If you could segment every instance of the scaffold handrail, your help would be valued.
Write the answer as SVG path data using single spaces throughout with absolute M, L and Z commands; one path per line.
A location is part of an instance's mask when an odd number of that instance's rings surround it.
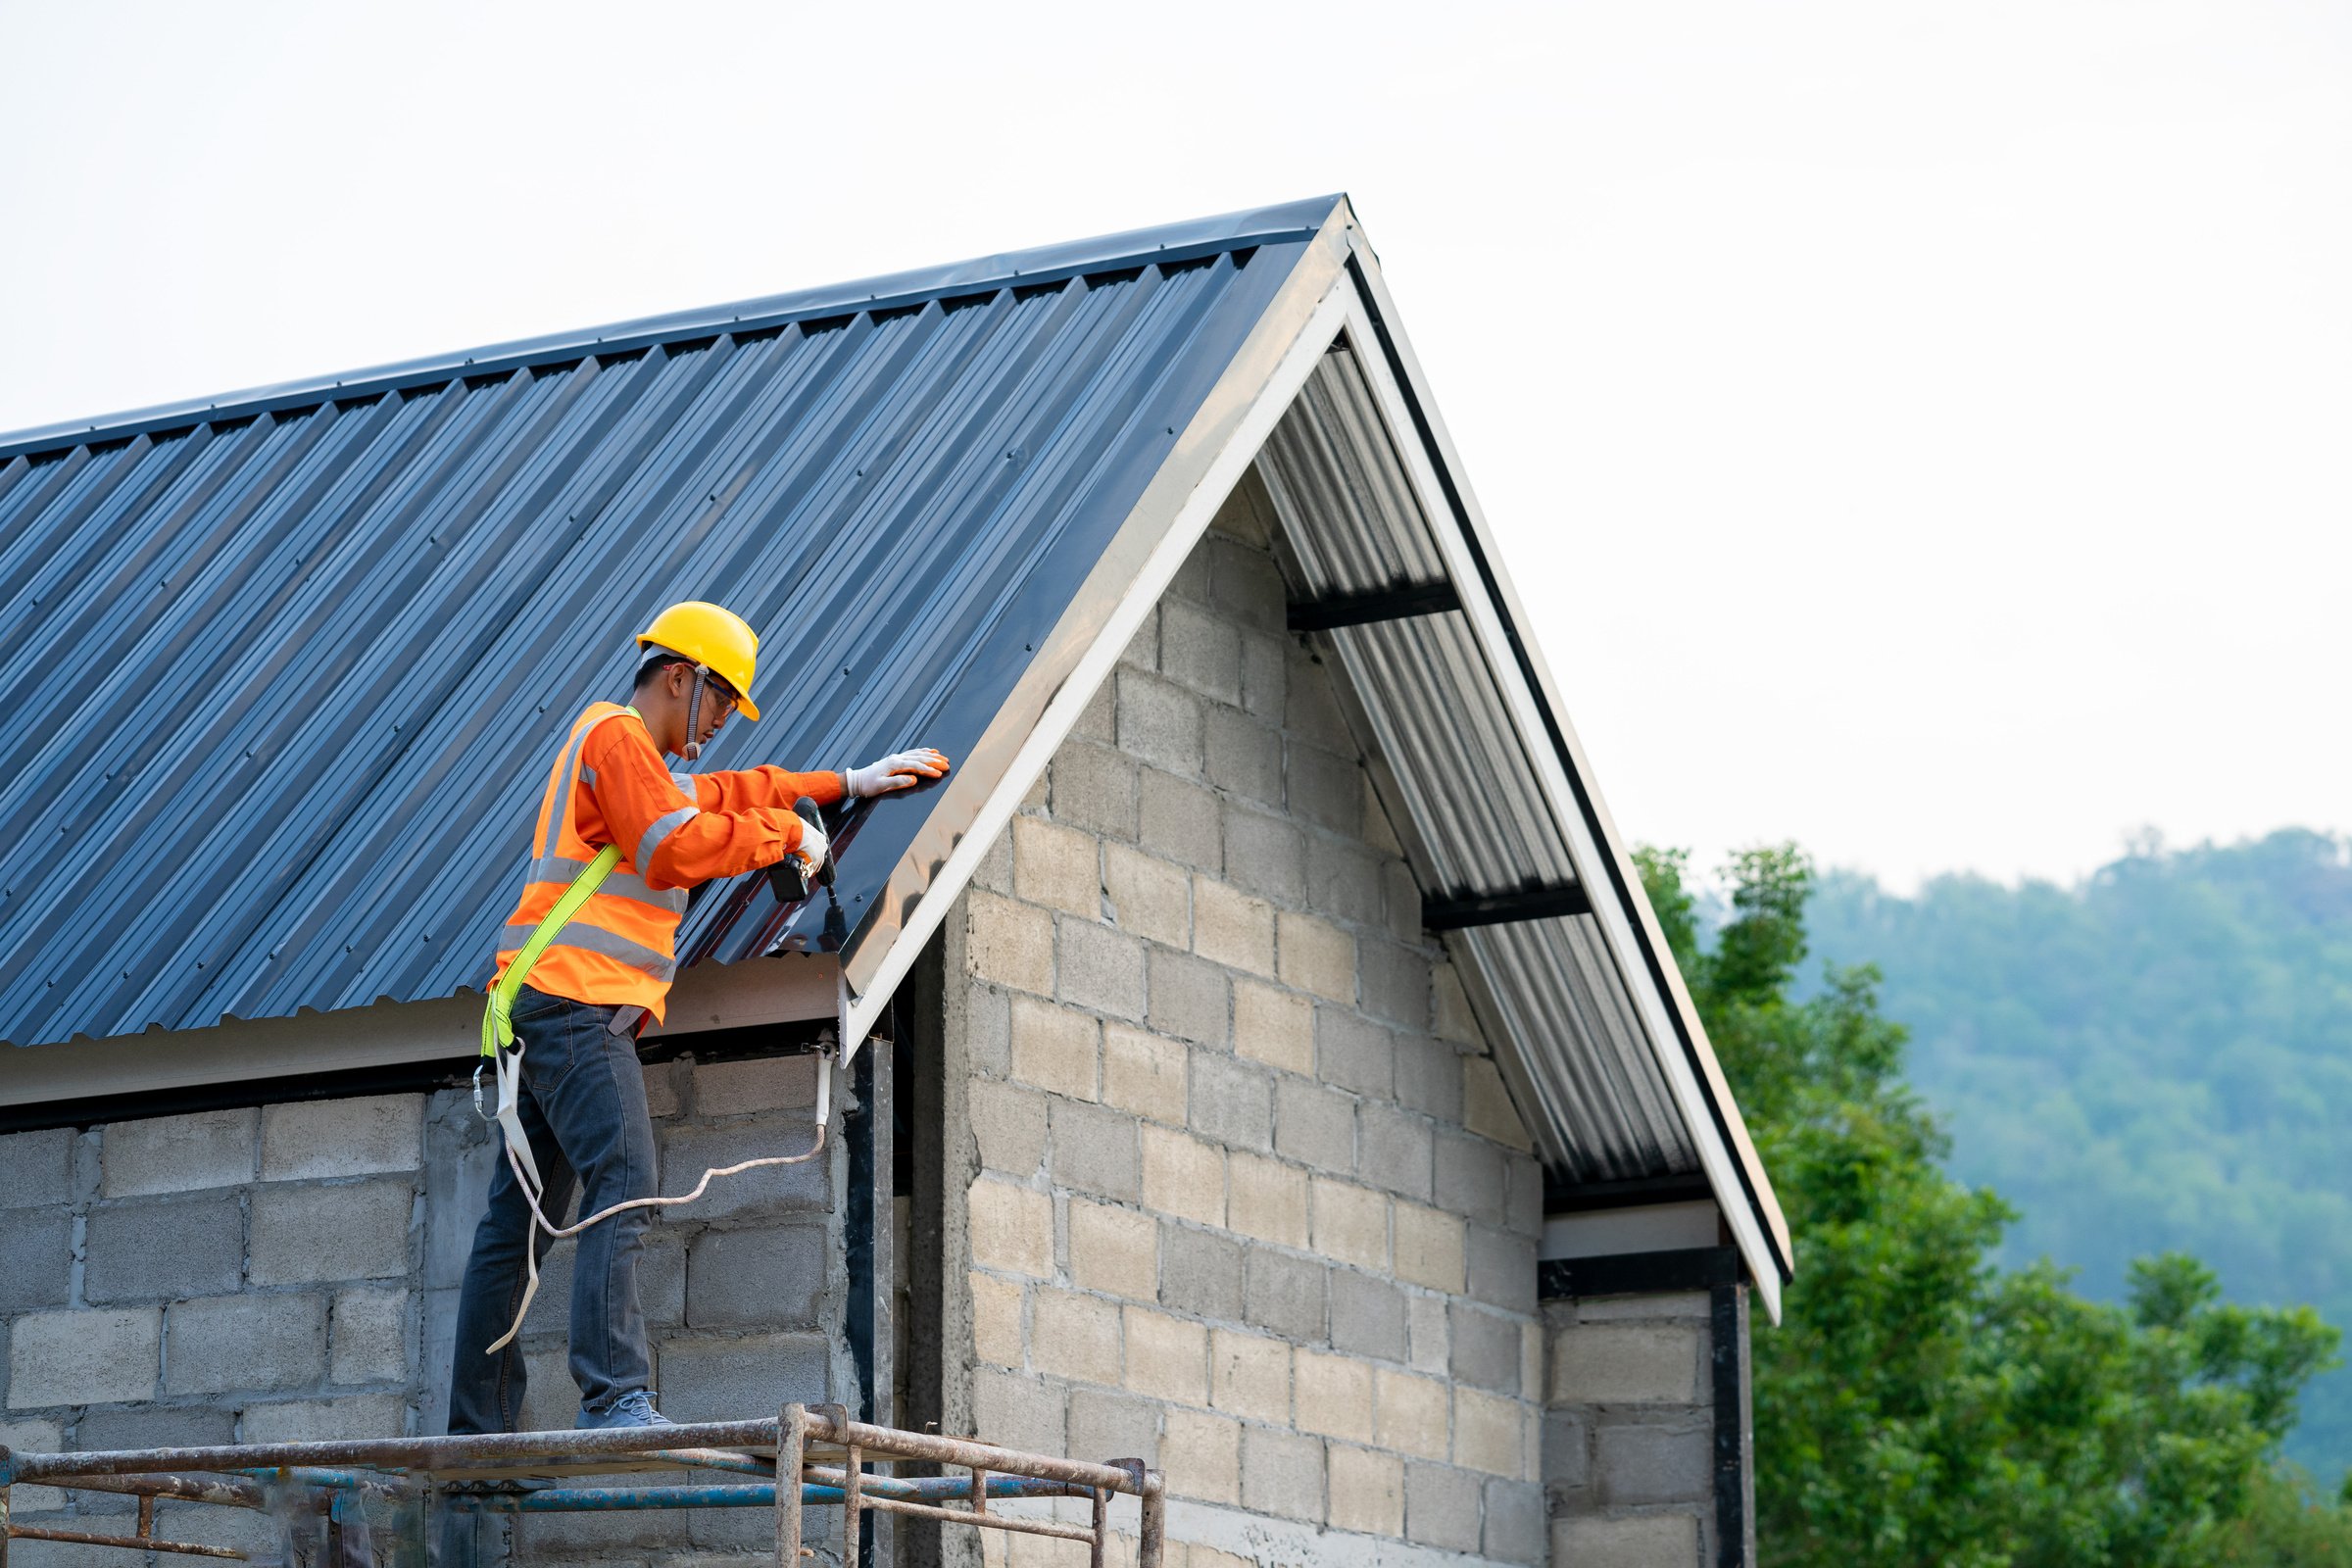
M 752 1450 L 771 1458 L 779 1438 L 777 1419 L 660 1427 L 110 1450 L 71 1453 L 18 1452 L 11 1456 L 14 1482 L 54 1484 L 59 1477 L 192 1472 L 221 1474 L 355 1465 L 395 1474 L 438 1474 L 527 1466 L 536 1461 L 577 1469 L 584 1460 L 648 1460 L 638 1468 L 672 1468 L 688 1462 L 684 1454 L 668 1458 L 667 1450 Z M 1066 1482 L 1129 1495 L 1140 1495 L 1132 1473 L 1122 1467 L 1023 1452 L 978 1442 L 903 1431 L 831 1418 L 808 1406 L 807 1436 L 809 1442 L 886 1451 L 890 1456 Z
M 617 1429 L 168 1447 L 65 1453 L 0 1451 L 0 1568 L 6 1568 L 10 1539 L 65 1541 L 157 1552 L 245 1559 L 236 1549 L 162 1539 L 153 1534 L 154 1501 L 164 1499 L 275 1512 L 293 1495 L 298 1511 L 341 1522 L 363 1496 L 402 1505 L 428 1502 L 460 1514 L 765 1507 L 775 1511 L 777 1564 L 799 1564 L 803 1508 L 832 1506 L 844 1509 L 844 1563 L 857 1568 L 859 1515 L 879 1512 L 1090 1543 L 1100 1564 L 1109 1544 L 1107 1501 L 1115 1494 L 1139 1498 L 1138 1564 L 1158 1568 L 1164 1532 L 1164 1486 L 1139 1459 L 1096 1463 L 852 1421 L 842 1406 L 793 1404 L 773 1419 Z M 112 1536 L 15 1521 L 12 1490 L 31 1484 L 138 1497 L 138 1534 Z M 553 1477 L 700 1470 L 749 1475 L 751 1482 L 641 1486 L 552 1486 Z M 989 1509 L 990 1499 L 1091 1499 L 1091 1525 Z M 867 1471 L 868 1462 L 935 1464 L 963 1474 L 902 1476 Z

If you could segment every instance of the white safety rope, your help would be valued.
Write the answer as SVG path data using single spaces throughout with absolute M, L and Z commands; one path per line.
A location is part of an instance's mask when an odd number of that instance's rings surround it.
M 692 1191 L 681 1196 L 639 1199 L 612 1204 L 566 1227 L 558 1227 L 546 1217 L 539 1202 L 543 1193 L 518 1125 L 501 1116 L 504 1150 L 510 1168 L 525 1196 L 536 1228 L 554 1241 L 568 1239 L 629 1210 L 679 1206 L 699 1200 L 713 1180 L 760 1169 L 804 1163 L 813 1158 L 825 1149 L 829 1124 L 831 1077 L 834 1052 L 843 1051 L 848 1005 L 846 977 L 837 977 L 837 998 L 840 1019 L 831 1049 L 818 1051 L 814 1140 L 809 1150 L 798 1154 L 756 1157 L 722 1167 L 708 1168 Z M 507 1333 L 486 1348 L 485 1353 L 495 1354 L 516 1340 L 539 1285 L 539 1251 L 535 1233 L 526 1243 L 527 1283 L 515 1316 Z M 513 1047 L 514 1081 L 518 1083 L 523 1046 L 519 1040 Z

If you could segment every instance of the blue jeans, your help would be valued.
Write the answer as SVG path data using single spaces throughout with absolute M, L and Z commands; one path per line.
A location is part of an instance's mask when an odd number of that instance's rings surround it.
M 583 1217 L 617 1202 L 655 1196 L 658 1177 L 653 1133 L 633 1033 L 611 1030 L 616 1009 L 548 996 L 525 987 L 511 1013 L 515 1038 L 523 1046 L 520 1119 L 545 1188 L 541 1209 L 560 1226 L 576 1186 Z M 524 1247 L 535 1246 L 543 1258 L 551 1242 L 535 1229 L 527 1200 L 502 1147 L 460 1295 L 449 1416 L 451 1434 L 519 1431 L 527 1371 L 516 1343 L 492 1355 L 483 1352 L 514 1321 L 526 1283 Z M 636 1268 L 651 1211 L 637 1208 L 594 1226 L 577 1238 L 571 1294 L 569 1367 L 585 1405 L 601 1411 L 628 1392 L 651 1389 L 651 1365 Z

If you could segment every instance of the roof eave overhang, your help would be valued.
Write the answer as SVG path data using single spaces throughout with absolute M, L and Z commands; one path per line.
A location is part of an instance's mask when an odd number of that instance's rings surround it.
M 404 1001 L 385 998 L 364 1006 L 256 1018 L 225 1017 L 206 1028 L 151 1028 L 137 1034 L 95 1039 L 85 1036 L 32 1046 L 0 1046 L 0 1126 L 24 1125 L 28 1108 L 67 1102 L 94 1105 L 198 1091 L 224 1084 L 278 1085 L 319 1074 L 345 1074 L 467 1060 L 477 1049 L 483 999 L 471 989 L 450 996 Z M 673 1039 L 713 1031 L 829 1022 L 837 1017 L 839 966 L 833 955 L 794 955 L 732 963 L 697 965 L 683 974 L 669 996 L 664 1024 L 647 1030 L 644 1039 Z
M 1400 443 L 1431 516 L 1454 523 L 1438 529 L 1464 605 L 1507 694 L 1517 697 L 1522 733 L 1562 807 L 1575 857 L 1605 939 L 1642 1011 L 1647 1034 L 1699 1152 L 1701 1164 L 1774 1321 L 1778 1322 L 1780 1286 L 1794 1275 L 1788 1225 L 1620 835 L 1603 803 L 1553 678 L 1527 627 L 1532 624 L 1509 577 L 1397 318 L 1368 243 L 1351 246 L 1348 267 L 1355 306 L 1348 315 L 1351 339 L 1380 353 L 1364 357 L 1376 392 L 1393 402 L 1392 420 L 1418 439 Z

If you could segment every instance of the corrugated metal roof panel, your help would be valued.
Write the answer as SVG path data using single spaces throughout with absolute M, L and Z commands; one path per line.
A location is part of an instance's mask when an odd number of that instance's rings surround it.
M 1492 893 L 1578 882 L 1570 842 L 1532 773 L 1492 672 L 1462 615 L 1445 613 L 1377 620 L 1327 632 L 1370 732 L 1366 738 L 1394 790 L 1417 878 L 1430 896 Z M 1447 937 L 1490 1004 L 1539 1104 L 1531 1128 L 1551 1166 L 1573 1182 L 1690 1173 L 1699 1163 L 1643 1026 L 1590 914 L 1468 927 Z M 1326 356 L 1260 454 L 1257 466 L 1283 521 L 1284 553 L 1296 600 L 1310 601 L 1446 581 L 1431 526 L 1353 353 L 1343 347 Z
M 140 416 L 79 435 L 0 443 L 0 702 L 37 719 L 0 741 L 0 811 L 15 829 L 0 853 L 0 1039 L 25 1044 L 446 995 L 486 979 L 493 935 L 519 887 L 523 838 L 561 733 L 586 701 L 625 694 L 636 625 L 676 598 L 722 599 L 763 631 L 760 724 L 730 723 L 706 764 L 828 766 L 919 740 L 956 753 L 977 735 L 1333 205 L 1328 201 L 1230 220 L 898 279 L 862 310 L 830 290 L 786 311 L 741 306 L 598 336 L 622 343 L 582 353 L 578 338 L 255 395 L 243 403 Z M 858 925 L 925 814 L 920 796 L 855 813 L 843 832 L 839 915 L 812 903 L 788 921 L 756 877 L 698 902 L 680 938 L 685 955 L 734 956 L 773 945 L 837 947 Z

